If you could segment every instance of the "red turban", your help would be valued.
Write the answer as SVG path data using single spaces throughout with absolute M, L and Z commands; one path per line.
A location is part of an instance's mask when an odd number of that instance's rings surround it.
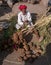
M 25 5 L 20 5 L 19 8 L 20 10 L 27 9 L 27 6 Z

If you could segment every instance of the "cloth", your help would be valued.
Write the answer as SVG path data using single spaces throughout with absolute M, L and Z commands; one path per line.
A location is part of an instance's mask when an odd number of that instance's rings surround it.
M 18 23 L 16 25 L 17 30 L 18 29 L 22 27 L 20 26 L 23 26 L 25 21 L 28 20 L 28 27 L 33 26 L 32 20 L 30 12 L 27 11 L 26 15 L 23 15 L 23 13 L 21 11 L 18 15 Z
M 27 6 L 25 5 L 20 5 L 19 8 L 22 12 L 23 9 L 27 9 Z

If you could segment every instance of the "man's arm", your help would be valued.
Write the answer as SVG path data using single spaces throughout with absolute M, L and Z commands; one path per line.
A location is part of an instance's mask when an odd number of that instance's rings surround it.
M 22 15 L 18 14 L 18 23 L 21 27 L 23 25 L 22 18 L 21 20 L 21 16 Z
M 28 12 L 28 20 L 31 26 L 33 26 L 32 19 L 30 12 Z

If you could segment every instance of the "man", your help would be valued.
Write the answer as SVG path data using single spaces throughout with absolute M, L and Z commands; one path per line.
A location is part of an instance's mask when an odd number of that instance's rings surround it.
M 27 6 L 25 5 L 21 5 L 19 6 L 20 12 L 18 14 L 18 23 L 16 24 L 16 28 L 19 29 L 20 29 L 22 26 L 23 28 L 26 23 L 27 27 L 33 26 L 33 25 L 30 12 L 27 11 Z

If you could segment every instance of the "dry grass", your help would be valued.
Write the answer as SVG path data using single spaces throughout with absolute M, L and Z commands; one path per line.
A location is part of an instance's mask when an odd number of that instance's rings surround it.
M 45 52 L 46 47 L 50 42 L 51 44 L 51 31 L 50 33 L 51 29 L 51 15 L 45 17 L 43 17 L 37 21 L 36 26 L 35 28 L 39 31 L 39 35 L 44 37 L 43 41 L 40 43 L 40 44 L 44 51 Z
M 39 35 L 44 37 L 42 41 L 39 43 L 35 43 L 38 44 L 43 48 L 43 49 L 45 53 L 45 49 L 48 44 L 51 43 L 51 29 L 50 31 L 51 27 L 51 15 L 48 16 L 44 17 L 43 17 L 36 22 L 35 25 L 35 29 L 37 29 L 39 33 Z M 17 19 L 15 15 L 14 18 L 13 16 L 10 20 L 11 25 L 10 26 L 7 30 L 4 30 L 4 38 L 2 39 L 6 39 L 6 40 L 13 35 L 14 32 L 15 34 L 16 28 L 15 30 L 15 25 L 17 20 L 15 19 Z M 1 48 L 1 47 L 0 46 L 0 48 Z

